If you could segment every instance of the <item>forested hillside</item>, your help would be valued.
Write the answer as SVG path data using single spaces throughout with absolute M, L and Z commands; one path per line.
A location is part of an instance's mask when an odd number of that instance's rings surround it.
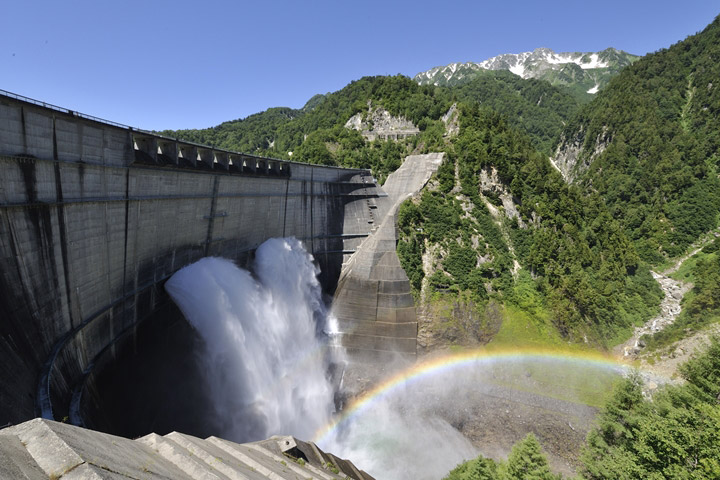
M 313 163 L 331 163 L 339 165 L 358 166 L 358 161 L 342 154 L 334 155 L 333 147 L 326 152 L 318 148 L 318 143 L 339 143 L 357 150 L 357 141 L 340 138 L 348 134 L 334 128 L 343 126 L 353 114 L 366 110 L 368 100 L 385 108 L 393 115 L 403 116 L 418 126 L 421 131 L 430 130 L 455 101 L 476 101 L 487 105 L 507 116 L 512 125 L 529 133 L 537 149 L 549 154 L 563 126 L 579 108 L 579 104 L 569 92 L 539 80 L 524 80 L 508 72 L 485 71 L 470 82 L 451 88 L 418 85 L 407 77 L 365 77 L 336 92 L 313 97 L 302 109 L 296 110 L 283 107 L 275 108 L 238 120 L 230 121 L 209 129 L 193 130 L 163 131 L 162 134 L 228 149 L 288 159 L 288 152 L 293 152 L 293 159 L 298 159 L 298 153 L 304 154 L 301 160 Z M 309 140 L 312 148 L 305 152 L 296 152 Z M 442 130 L 436 130 L 433 135 L 442 134 Z
M 534 147 L 543 153 L 550 154 L 565 124 L 570 121 L 580 107 L 580 103 L 566 89 L 549 85 L 546 81 L 534 79 L 525 80 L 507 71 L 480 71 L 471 80 L 450 88 L 451 93 L 458 101 L 469 102 L 477 102 L 505 116 L 511 126 L 527 133 L 530 137 Z
M 244 119 L 225 122 L 215 127 L 204 129 L 181 130 L 177 131 L 166 130 L 158 133 L 168 136 L 181 138 L 185 140 L 226 149 L 247 152 L 264 151 L 268 149 L 276 136 L 276 131 L 288 122 L 301 116 L 305 113 L 305 109 L 297 110 L 285 107 L 276 107 L 249 116 Z
M 717 225 L 720 208 L 720 183 L 718 179 L 720 134 L 720 20 L 716 19 L 704 31 L 670 47 L 645 57 L 625 69 L 587 106 L 564 132 L 565 143 L 561 147 L 561 153 L 573 155 L 573 143 L 578 142 L 581 146 L 574 169 L 578 182 L 585 190 L 597 192 L 634 243 L 641 258 L 654 263 L 680 254 L 701 234 Z
M 460 133 L 448 148 L 449 157 L 439 170 L 436 183 L 426 189 L 421 197 L 403 205 L 397 218 L 401 237 L 397 250 L 414 288 L 426 298 L 436 293 L 455 295 L 467 291 L 478 306 L 491 298 L 515 305 L 536 315 L 539 321 L 547 317 L 564 336 L 604 344 L 650 315 L 661 298 L 659 288 L 637 256 L 634 247 L 598 196 L 584 194 L 577 186 L 567 185 L 545 157 L 534 150 L 527 136 L 511 128 L 499 114 L 472 104 L 462 108 Z

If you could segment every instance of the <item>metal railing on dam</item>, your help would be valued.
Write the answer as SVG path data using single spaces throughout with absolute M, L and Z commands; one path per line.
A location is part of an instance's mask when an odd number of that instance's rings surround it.
M 132 341 L 139 324 L 167 300 L 161 283 L 178 269 L 207 255 L 223 256 L 245 265 L 258 245 L 270 237 L 294 236 L 303 240 L 322 268 L 322 282 L 331 288 L 339 274 L 342 262 L 372 228 L 367 198 L 382 195 L 369 171 L 320 166 L 254 156 L 171 139 L 0 91 L 0 405 L 0 424 L 21 422 L 38 414 L 59 419 L 69 416 L 72 397 L 102 356 L 104 364 L 121 348 L 116 342 Z
M 53 126 L 53 143 L 60 142 L 55 146 L 56 154 L 66 160 L 74 160 L 86 163 L 114 163 L 124 156 L 126 164 L 142 164 L 216 170 L 250 174 L 288 176 L 292 166 L 305 167 L 309 164 L 254 155 L 178 139 L 85 114 L 0 89 L 0 101 L 6 104 L 15 102 L 22 105 L 39 107 L 44 111 L 57 114 L 61 120 Z M 47 126 L 32 119 L 28 123 L 23 117 L 16 126 L 24 130 L 20 132 L 9 123 L 4 128 L 6 136 L 0 143 L 4 154 L 14 155 L 20 152 L 33 156 L 39 152 L 48 153 L 50 137 Z M 109 134 L 101 135 L 97 127 L 111 127 L 127 132 L 130 149 L 116 141 L 114 146 L 103 146 L 103 154 L 97 148 L 93 150 L 90 144 L 106 140 Z M 19 138 L 24 140 L 27 123 L 38 132 L 30 133 L 38 140 L 30 145 L 20 145 Z M 75 138 L 78 134 L 76 129 L 78 125 L 95 125 L 95 129 L 83 129 L 83 139 Z M 321 166 L 325 169 L 349 170 L 343 167 Z M 89 123 L 72 122 L 86 119 Z M 132 156 L 126 156 L 131 149 Z M 86 143 L 80 144 L 78 139 Z

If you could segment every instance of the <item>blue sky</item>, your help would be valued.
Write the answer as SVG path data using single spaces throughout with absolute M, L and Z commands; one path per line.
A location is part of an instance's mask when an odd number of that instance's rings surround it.
M 404 74 L 410 76 L 435 66 L 458 61 L 480 61 L 499 54 L 525 52 L 541 46 L 560 51 L 597 51 L 611 46 L 640 55 L 668 46 L 704 28 L 720 11 L 720 3 L 713 0 L 535 1 L 395 1 L 391 0 L 333 1 L 190 1 L 4 0 L 0 33 L 0 88 L 107 119 L 147 129 L 205 128 L 276 106 L 301 107 L 312 95 L 336 90 L 365 75 Z

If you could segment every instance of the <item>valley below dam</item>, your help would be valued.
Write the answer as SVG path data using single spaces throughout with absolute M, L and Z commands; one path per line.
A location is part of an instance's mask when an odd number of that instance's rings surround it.
M 148 429 L 160 432 L 179 430 L 199 436 L 216 435 L 237 442 L 255 441 L 280 434 L 316 441 L 321 448 L 349 460 L 378 479 L 439 479 L 459 463 L 482 455 L 498 460 L 506 459 L 513 446 L 531 432 L 539 439 L 555 472 L 574 476 L 581 448 L 597 414 L 615 382 L 629 371 L 627 367 L 599 354 L 554 352 L 522 347 L 501 349 L 425 347 L 419 356 L 409 355 L 407 347 L 397 353 L 382 348 L 384 338 L 360 351 L 369 324 L 380 322 L 380 309 L 367 309 L 364 303 L 380 304 L 379 292 L 390 271 L 396 284 L 407 284 L 407 278 L 396 259 L 395 214 L 401 202 L 422 188 L 443 159 L 439 155 L 409 156 L 382 188 L 389 196 L 376 198 L 377 209 L 370 217 L 378 224 L 344 264 L 334 299 L 324 295 L 318 278 L 322 274 L 314 258 L 296 238 L 272 238 L 258 247 L 246 270 L 221 257 L 206 257 L 177 271 L 164 285 L 177 307 L 168 306 L 169 327 L 162 328 L 142 347 L 97 378 L 98 392 L 103 390 L 105 417 L 122 420 L 125 411 L 142 419 L 133 425 L 113 420 L 112 432 L 132 437 L 146 434 Z M 111 386 L 133 384 L 142 395 L 119 391 Z M 144 396 L 153 398 L 151 413 L 142 414 L 149 408 Z M 354 315 L 379 317 L 358 322 Z
M 547 452 L 553 469 L 566 475 L 574 474 L 580 448 L 597 412 L 598 398 L 588 406 L 588 399 L 600 392 L 604 395 L 612 385 L 627 369 L 602 357 L 550 354 L 535 351 L 493 352 L 471 350 L 464 352 L 432 352 L 411 363 L 399 356 L 397 363 L 385 363 L 381 374 L 368 363 L 355 362 L 338 347 L 342 334 L 323 300 L 312 258 L 295 239 L 270 239 L 259 248 L 250 273 L 220 258 L 207 258 L 178 271 L 165 286 L 199 337 L 193 357 L 203 375 L 192 398 L 202 397 L 203 409 L 191 411 L 197 425 L 212 426 L 213 434 L 239 442 L 252 441 L 283 433 L 316 441 L 321 448 L 351 461 L 378 479 L 438 479 L 459 463 L 481 454 L 498 459 L 506 458 L 513 444 L 530 432 L 536 434 Z

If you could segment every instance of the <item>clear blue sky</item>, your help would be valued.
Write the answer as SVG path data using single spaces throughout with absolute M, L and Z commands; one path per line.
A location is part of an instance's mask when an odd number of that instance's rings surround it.
M 107 119 L 147 129 L 205 128 L 276 106 L 301 107 L 313 94 L 334 91 L 365 75 L 402 74 L 410 76 L 435 66 L 458 61 L 479 61 L 503 53 L 517 53 L 543 46 L 559 51 L 597 51 L 611 46 L 640 55 L 668 46 L 704 28 L 720 11 L 720 2 L 713 0 L 634 0 L 454 1 L 335 0 L 331 1 L 215 1 L 5 0 L 2 7 L 2 27 L 0 31 L 0 88 Z

